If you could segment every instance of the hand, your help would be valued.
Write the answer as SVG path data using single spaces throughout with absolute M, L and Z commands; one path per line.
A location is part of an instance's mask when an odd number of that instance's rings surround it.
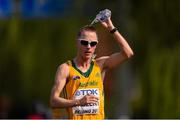
M 79 105 L 84 105 L 93 103 L 97 103 L 99 99 L 99 98 L 94 95 L 90 94 L 87 95 L 86 95 L 81 99 L 79 101 Z
M 101 25 L 110 31 L 111 30 L 115 27 L 114 26 L 111 20 L 111 18 L 108 18 L 107 20 L 103 22 L 101 21 L 100 20 Z

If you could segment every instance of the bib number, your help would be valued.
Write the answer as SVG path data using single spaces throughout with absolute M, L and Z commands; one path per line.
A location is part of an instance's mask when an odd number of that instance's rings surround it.
M 72 108 L 73 110 L 73 114 L 79 115 L 88 114 L 98 114 L 99 112 L 100 101 L 99 99 L 97 103 L 89 104 L 82 106 L 77 106 Z M 100 98 L 99 89 L 97 88 L 90 88 L 86 89 L 79 89 L 75 92 L 74 97 L 74 99 L 80 99 L 84 97 L 84 96 L 88 94 L 92 94 L 99 98 Z

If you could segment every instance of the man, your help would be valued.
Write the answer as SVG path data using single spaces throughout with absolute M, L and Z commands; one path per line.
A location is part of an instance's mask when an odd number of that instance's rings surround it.
M 96 47 L 98 43 L 98 39 L 96 31 L 93 26 L 86 26 L 79 31 L 76 42 L 77 44 L 77 56 L 72 60 L 62 64 L 59 67 L 56 74 L 54 87 L 53 87 L 51 95 L 51 106 L 54 108 L 67 108 L 69 118 L 74 119 L 104 119 L 104 104 L 103 81 L 104 77 L 107 69 L 112 68 L 122 63 L 127 59 L 134 55 L 132 50 L 126 41 L 114 26 L 110 18 L 104 22 L 101 22 L 101 25 L 111 33 L 120 47 L 122 52 L 115 53 L 109 56 L 105 56 L 95 59 L 93 57 Z M 59 97 L 63 90 L 65 97 Z

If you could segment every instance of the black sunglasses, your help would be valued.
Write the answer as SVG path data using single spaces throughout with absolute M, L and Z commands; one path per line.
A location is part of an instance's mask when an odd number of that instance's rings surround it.
M 80 39 L 81 46 L 82 45 L 86 46 L 90 45 L 92 47 L 96 46 L 98 42 L 96 41 L 88 41 Z

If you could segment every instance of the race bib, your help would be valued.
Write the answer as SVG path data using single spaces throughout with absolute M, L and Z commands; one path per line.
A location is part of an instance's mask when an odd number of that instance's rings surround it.
M 89 104 L 82 106 L 77 106 L 72 108 L 73 110 L 73 114 L 79 115 L 88 114 L 97 114 L 99 113 L 99 109 L 100 101 L 99 99 L 98 102 L 93 104 Z M 97 88 L 89 88 L 85 89 L 79 89 L 75 92 L 74 97 L 74 99 L 80 99 L 86 95 L 88 94 L 92 94 L 99 98 L 100 100 L 100 96 L 99 89 Z

